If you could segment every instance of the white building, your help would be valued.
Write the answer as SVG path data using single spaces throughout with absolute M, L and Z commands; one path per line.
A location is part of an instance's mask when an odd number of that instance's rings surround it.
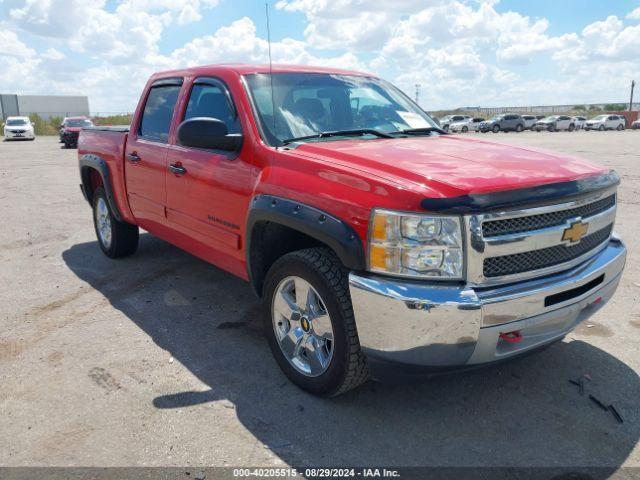
M 83 115 L 87 116 L 90 114 L 88 96 L 42 95 L 30 95 L 0 94 L 0 119 L 4 120 L 9 116 L 37 114 L 44 119 L 52 117 L 78 116 Z

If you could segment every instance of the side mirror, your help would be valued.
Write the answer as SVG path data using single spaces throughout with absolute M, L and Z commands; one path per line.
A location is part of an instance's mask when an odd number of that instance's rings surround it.
M 188 147 L 216 150 L 231 151 L 239 151 L 242 144 L 243 138 L 243 134 L 229 134 L 225 123 L 218 119 L 207 117 L 196 117 L 184 121 L 179 125 L 177 133 L 179 144 Z

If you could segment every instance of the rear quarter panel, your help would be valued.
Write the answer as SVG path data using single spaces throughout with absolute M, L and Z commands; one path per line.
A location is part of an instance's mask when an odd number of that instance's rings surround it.
M 80 134 L 78 144 L 78 155 L 79 161 L 84 156 L 88 154 L 94 155 L 105 161 L 109 170 L 112 192 L 118 208 L 124 220 L 130 223 L 135 223 L 135 219 L 132 214 L 128 204 L 126 186 L 124 171 L 124 155 L 128 133 L 119 131 L 93 130 L 83 130 Z

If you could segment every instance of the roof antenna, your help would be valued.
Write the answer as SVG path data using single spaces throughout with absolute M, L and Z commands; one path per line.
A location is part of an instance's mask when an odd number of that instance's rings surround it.
M 269 67 L 270 84 L 271 92 L 272 111 L 273 123 L 273 132 L 274 138 L 276 135 L 276 111 L 274 94 L 272 65 L 271 44 L 270 26 L 269 19 L 269 6 L 268 2 L 265 2 L 266 18 L 268 45 Z

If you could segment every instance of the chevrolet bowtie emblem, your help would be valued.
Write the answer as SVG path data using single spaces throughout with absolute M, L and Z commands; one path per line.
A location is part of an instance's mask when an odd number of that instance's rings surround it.
M 569 228 L 566 228 L 563 232 L 562 240 L 571 243 L 576 243 L 580 241 L 586 234 L 588 230 L 589 224 L 587 223 L 582 223 L 580 220 L 571 224 Z

